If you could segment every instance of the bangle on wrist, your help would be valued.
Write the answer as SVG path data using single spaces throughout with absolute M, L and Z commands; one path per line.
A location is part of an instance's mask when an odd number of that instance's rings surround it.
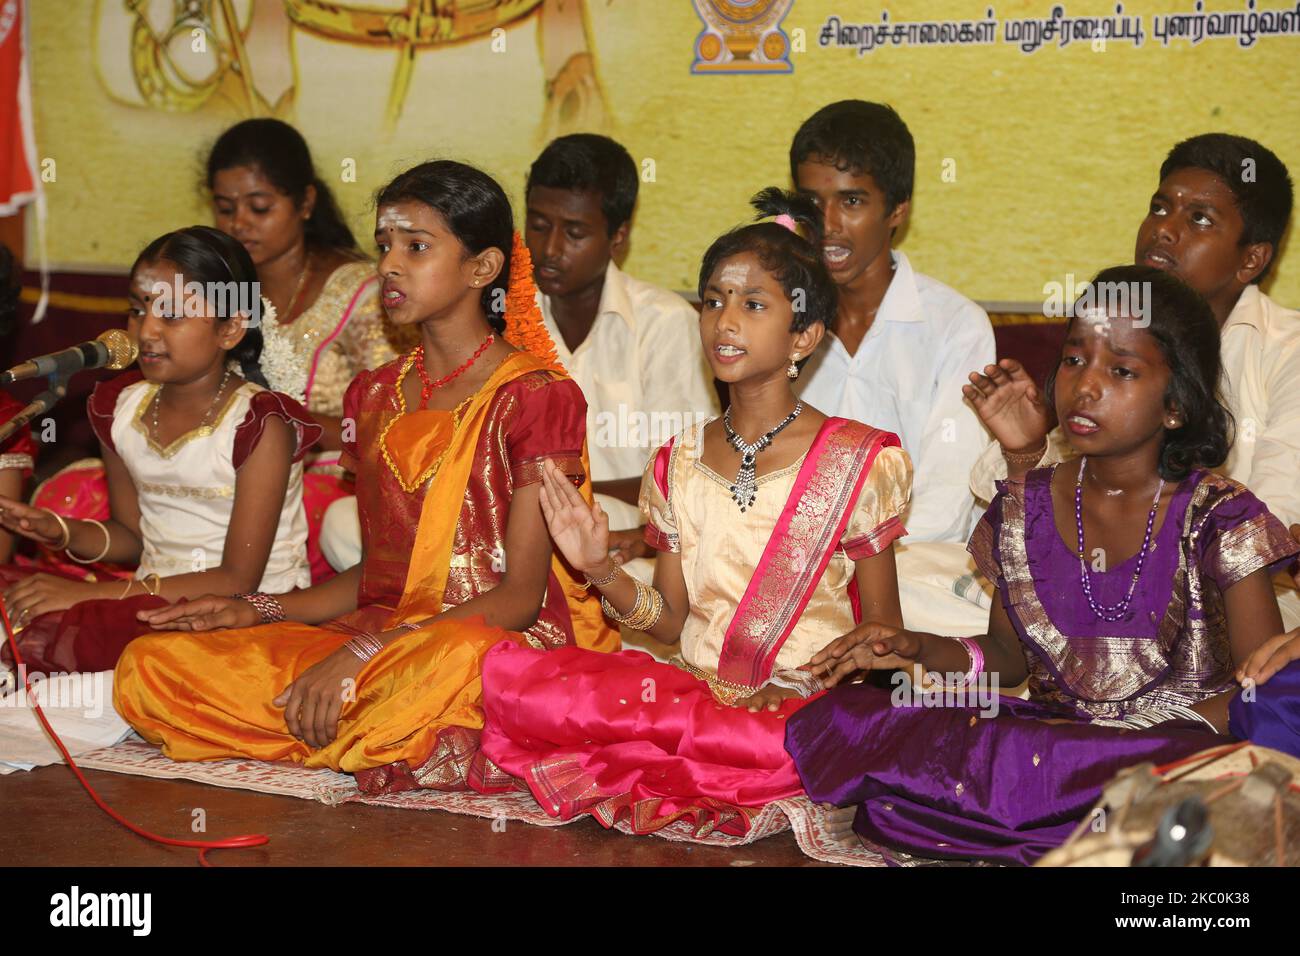
M 108 554 L 112 544 L 111 534 L 103 523 L 93 518 L 80 519 L 96 526 L 101 530 L 104 536 L 104 547 L 98 555 L 90 558 L 82 558 L 71 552 L 69 545 L 65 544 L 63 551 L 73 561 L 80 564 L 93 564 L 100 561 Z M 70 534 L 66 536 L 70 543 Z M 65 523 L 65 532 L 67 527 Z
M 984 655 L 981 647 L 974 639 L 965 637 L 956 639 L 967 651 L 970 661 L 970 666 L 968 670 L 962 677 L 958 685 L 963 687 L 969 686 L 984 669 Z
M 658 622 L 664 607 L 664 599 L 657 589 L 633 577 L 632 580 L 636 588 L 636 599 L 631 610 L 625 614 L 620 614 L 604 596 L 601 600 L 602 610 L 612 620 L 633 630 L 648 631 Z
M 1046 439 L 1038 449 L 1027 452 L 1017 452 L 1009 451 L 1004 447 L 1000 449 L 1003 457 L 1009 464 L 1017 466 L 1032 466 L 1039 463 L 1047 451 L 1047 443 Z
M 136 582 L 135 578 L 131 578 L 126 581 L 126 586 L 123 591 L 118 597 L 119 600 L 125 599 Z
M 49 546 L 54 550 L 58 551 L 65 550 L 70 544 L 71 533 L 68 524 L 62 516 L 50 509 L 46 508 L 45 511 L 56 520 L 60 527 L 62 536 L 59 542 Z
M 621 571 L 621 566 L 610 561 L 611 569 L 607 574 L 599 577 L 594 577 L 589 573 L 583 572 L 589 586 L 602 587 L 611 583 L 617 578 Z
M 377 655 L 385 645 L 373 635 L 367 632 L 359 632 L 343 645 L 363 662 L 367 662 Z
M 263 592 L 248 592 L 232 595 L 232 597 L 244 600 L 254 607 L 258 613 L 263 623 L 277 623 L 285 620 L 285 612 L 279 601 L 274 597 Z

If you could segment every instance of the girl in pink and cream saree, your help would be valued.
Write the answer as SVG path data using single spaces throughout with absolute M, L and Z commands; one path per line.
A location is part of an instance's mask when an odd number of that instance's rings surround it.
M 607 518 L 598 505 L 589 505 L 555 469 L 545 468 L 541 501 L 548 528 L 563 556 L 601 593 L 607 617 L 682 649 L 670 667 L 637 650 L 603 655 L 575 648 L 540 653 L 514 644 L 500 643 L 485 658 L 483 750 L 493 766 L 475 785 L 484 791 L 526 785 L 547 812 L 565 819 L 588 812 L 608 827 L 626 815 L 637 832 L 650 832 L 686 817 L 700 836 L 716 829 L 740 835 L 766 804 L 803 792 L 783 742 L 787 717 L 821 689 L 805 665 L 814 654 L 863 621 L 901 621 L 891 542 L 905 533 L 899 518 L 909 499 L 911 463 L 894 435 L 854 421 L 828 417 L 797 401 L 790 386 L 804 360 L 817 346 L 835 309 L 835 288 L 820 257 L 820 220 L 812 205 L 771 188 L 755 198 L 755 205 L 772 219 L 726 233 L 707 250 L 700 273 L 700 335 L 715 374 L 730 385 L 731 405 L 722 419 L 688 427 L 658 450 L 647 466 L 640 495 L 647 542 L 659 552 L 653 587 L 636 580 L 610 561 Z

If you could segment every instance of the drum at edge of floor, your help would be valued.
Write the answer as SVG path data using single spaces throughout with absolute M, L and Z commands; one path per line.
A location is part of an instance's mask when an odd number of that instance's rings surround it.
M 1100 800 L 1063 845 L 1044 856 L 1036 865 L 1046 867 L 1083 866 L 1300 866 L 1300 760 L 1278 751 L 1246 742 L 1210 749 L 1161 768 L 1147 762 L 1124 770 L 1105 786 Z

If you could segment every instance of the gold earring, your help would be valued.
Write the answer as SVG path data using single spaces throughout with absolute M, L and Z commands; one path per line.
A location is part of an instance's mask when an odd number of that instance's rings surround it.
M 797 364 L 798 355 L 792 355 L 787 370 L 787 375 L 789 379 L 793 380 L 797 379 L 800 373 L 800 370 Z
M 1166 427 L 1173 429 L 1180 427 L 1178 419 L 1172 417 L 1166 420 Z

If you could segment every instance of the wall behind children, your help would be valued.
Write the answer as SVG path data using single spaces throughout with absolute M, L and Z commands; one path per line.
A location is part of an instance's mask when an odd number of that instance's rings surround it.
M 1242 17 L 1212 21 L 1240 35 L 1162 38 L 1156 34 L 1204 29 L 1209 19 L 1165 20 L 1171 14 L 1196 15 L 1198 0 L 913 0 L 904 4 L 827 0 L 498 0 L 440 19 L 451 0 L 382 0 L 328 5 L 317 0 L 143 0 L 41 0 L 29 4 L 37 144 L 49 203 L 48 251 L 55 268 L 121 270 L 147 240 L 168 229 L 211 219 L 201 188 L 205 153 L 223 127 L 250 115 L 275 115 L 298 125 L 367 250 L 374 190 L 403 167 L 442 155 L 480 164 L 500 179 L 520 210 L 527 166 L 549 137 L 578 130 L 604 131 L 627 145 L 644 179 L 627 270 L 673 289 L 693 289 L 700 255 L 714 236 L 748 217 L 746 199 L 764 185 L 788 183 L 787 148 L 800 121 L 824 103 L 852 96 L 889 102 L 904 116 L 918 144 L 913 218 L 900 244 L 919 268 L 981 301 L 1040 303 L 1045 283 L 1131 259 L 1135 235 L 1167 148 L 1187 135 L 1219 129 L 1257 137 L 1300 172 L 1300 6 L 1277 0 L 1204 0 L 1204 13 L 1225 11 Z M 1282 262 L 1270 291 L 1291 305 L 1300 302 L 1300 266 Z M 1066 17 L 1114 17 L 1110 30 L 1074 25 L 1064 46 L 1058 31 Z M 1026 53 L 1026 40 L 1055 16 L 1057 34 Z M 1124 18 L 1141 18 L 1142 42 L 1122 36 Z M 1267 11 L 1289 35 L 1259 35 Z M 925 43 L 958 36 L 962 20 L 968 36 L 993 42 Z M 888 21 L 886 44 L 863 51 Z

